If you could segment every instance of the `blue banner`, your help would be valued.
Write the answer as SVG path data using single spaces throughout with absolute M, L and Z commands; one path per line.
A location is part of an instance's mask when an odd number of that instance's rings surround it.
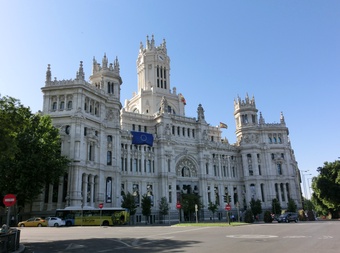
M 131 131 L 131 133 L 133 136 L 132 140 L 132 144 L 138 145 L 142 145 L 145 144 L 151 146 L 153 146 L 153 139 L 154 141 L 153 135 L 149 133 L 141 132 Z

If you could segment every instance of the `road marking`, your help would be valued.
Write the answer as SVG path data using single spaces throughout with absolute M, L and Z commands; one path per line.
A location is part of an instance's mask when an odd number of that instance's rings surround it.
M 323 237 L 319 237 L 318 239 L 333 239 L 333 236 L 321 236 Z
M 284 236 L 283 238 L 295 239 L 306 238 L 311 238 L 311 236 L 295 235 L 297 236 Z
M 271 238 L 275 238 L 279 236 L 271 235 L 259 235 L 253 234 L 255 235 L 229 235 L 225 236 L 228 238 L 243 239 L 260 239 Z

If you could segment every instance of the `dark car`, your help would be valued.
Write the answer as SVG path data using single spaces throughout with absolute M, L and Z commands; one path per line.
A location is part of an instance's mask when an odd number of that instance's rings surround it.
M 296 213 L 291 212 L 287 212 L 283 214 L 278 217 L 277 220 L 280 224 L 280 222 L 284 222 L 288 223 L 292 221 L 294 221 L 296 224 L 298 221 L 298 214 Z

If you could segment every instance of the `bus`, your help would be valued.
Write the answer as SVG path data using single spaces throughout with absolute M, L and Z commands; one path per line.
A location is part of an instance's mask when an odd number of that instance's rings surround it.
M 128 223 L 130 217 L 129 210 L 124 208 L 101 208 L 83 207 L 85 208 L 77 207 L 67 207 L 64 209 L 56 209 L 56 216 L 64 220 L 66 226 L 107 226 L 120 225 L 124 225 Z

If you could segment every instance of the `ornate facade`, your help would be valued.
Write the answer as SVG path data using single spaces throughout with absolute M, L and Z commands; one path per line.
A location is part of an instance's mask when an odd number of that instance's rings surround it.
M 120 207 L 122 194 L 129 192 L 135 196 L 136 203 L 140 204 L 141 196 L 146 194 L 153 199 L 153 220 L 157 219 L 159 202 L 162 197 L 166 197 L 170 205 L 171 219 L 178 220 L 177 202 L 181 193 L 192 193 L 200 195 L 204 208 L 200 214 L 203 219 L 211 217 L 207 208 L 210 201 L 219 204 L 218 218 L 225 217 L 224 195 L 230 195 L 232 210 L 244 210 L 252 198 L 261 200 L 263 209 L 270 208 L 272 199 L 277 198 L 283 208 L 287 207 L 287 202 L 290 197 L 301 208 L 301 196 L 299 172 L 289 138 L 289 132 L 281 112 L 280 123 L 268 124 L 257 110 L 254 99 L 246 96 L 244 100 L 238 97 L 234 102 L 234 114 L 237 140 L 236 144 L 230 144 L 227 139 L 221 137 L 221 126 L 215 127 L 206 122 L 204 109 L 200 103 L 197 108 L 197 117 L 189 117 L 185 115 L 185 97 L 170 85 L 170 62 L 165 41 L 156 47 L 153 35 L 151 39 L 147 38 L 145 47 L 141 42 L 137 61 L 138 89 L 131 99 L 126 100 L 122 107 L 120 93 L 122 81 L 118 59 L 110 64 L 105 54 L 100 64 L 93 58 L 92 74 L 87 82 L 81 61 L 75 80 L 52 80 L 50 64 L 48 66 L 45 85 L 42 89 L 44 96 L 43 113 L 51 116 L 54 125 L 59 128 L 62 139 L 62 152 L 70 158 L 72 162 L 67 173 L 56 186 L 49 186 L 34 205 L 32 210 L 45 212 L 68 206 L 90 206 L 97 207 L 101 203 L 108 207 Z M 153 146 L 132 144 L 131 131 L 151 133 L 154 138 Z M 136 222 L 141 222 L 141 208 L 137 209 Z

